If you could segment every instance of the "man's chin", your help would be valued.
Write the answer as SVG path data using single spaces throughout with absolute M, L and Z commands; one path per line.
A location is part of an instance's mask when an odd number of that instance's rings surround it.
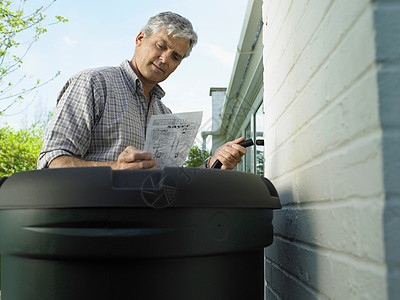
M 168 78 L 164 77 L 158 76 L 154 76 L 154 74 L 146 76 L 143 79 L 149 83 L 155 85 L 159 83 L 164 81 L 164 80 Z

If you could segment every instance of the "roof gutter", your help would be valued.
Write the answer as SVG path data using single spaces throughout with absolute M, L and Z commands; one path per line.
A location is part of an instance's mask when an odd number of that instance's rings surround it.
M 260 9 L 261 5 L 261 0 L 250 0 L 248 4 L 241 34 L 238 45 L 231 77 L 226 96 L 224 105 L 221 116 L 222 116 L 219 129 L 214 131 L 204 131 L 200 133 L 203 139 L 203 148 L 205 148 L 205 140 L 210 135 L 215 136 L 222 135 L 226 135 L 227 128 L 232 117 L 247 71 L 257 42 L 262 28 L 263 22 Z M 251 20 L 261 20 L 257 23 Z M 254 36 L 253 32 L 256 32 L 255 37 Z

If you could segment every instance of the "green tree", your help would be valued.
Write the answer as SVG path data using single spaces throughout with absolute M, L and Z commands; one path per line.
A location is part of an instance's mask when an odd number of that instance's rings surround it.
M 194 145 L 193 145 L 190 151 L 187 159 L 183 165 L 183 167 L 198 167 L 203 163 L 206 158 L 210 156 L 210 154 L 208 151 L 200 149 L 196 144 Z
M 5 104 L 0 105 L 0 115 L 2 114 L 14 104 L 29 93 L 52 80 L 60 74 L 59 70 L 55 76 L 43 83 L 38 79 L 29 88 L 20 88 L 20 85 L 27 76 L 19 76 L 17 80 L 8 79 L 10 75 L 14 74 L 22 66 L 23 60 L 33 44 L 38 41 L 39 37 L 48 30 L 44 27 L 63 22 L 69 21 L 61 16 L 56 16 L 54 23 L 44 24 L 46 17 L 45 12 L 56 0 L 51 1 L 47 6 L 42 6 L 31 12 L 26 12 L 25 9 L 26 0 L 20 0 L 18 5 L 13 1 L 8 1 L 0 0 L 0 101 Z M 30 40 L 22 42 L 27 35 L 30 36 Z M 21 55 L 15 53 L 22 53 Z
M 257 162 L 256 167 L 256 174 L 260 176 L 264 177 L 264 151 L 258 150 L 256 150 L 256 158 Z
M 5 176 L 9 176 L 16 172 L 36 169 L 36 162 L 42 145 L 43 125 L 37 123 L 27 128 L 18 130 L 14 130 L 8 126 L 0 129 L 0 177 Z

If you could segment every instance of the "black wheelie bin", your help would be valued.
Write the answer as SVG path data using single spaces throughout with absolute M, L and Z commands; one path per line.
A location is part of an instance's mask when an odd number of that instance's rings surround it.
M 264 289 L 264 248 L 273 243 L 273 210 L 280 208 L 280 201 L 276 190 L 269 180 L 252 174 L 233 171 L 191 168 L 165 168 L 161 170 L 114 171 L 106 167 L 86 168 L 50 169 L 17 173 L 2 181 L 0 189 L 0 220 L 1 294 L 2 300 L 70 300 L 109 299 L 178 300 L 182 299 L 201 300 L 263 299 Z

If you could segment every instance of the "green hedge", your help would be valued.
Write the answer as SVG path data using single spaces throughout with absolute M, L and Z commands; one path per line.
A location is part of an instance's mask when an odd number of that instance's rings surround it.
M 43 130 L 36 125 L 32 125 L 31 127 L 18 130 L 14 130 L 8 126 L 6 127 L 0 128 L 0 177 L 5 176 L 9 176 L 16 172 L 36 169 L 36 162 L 42 146 L 42 138 Z

